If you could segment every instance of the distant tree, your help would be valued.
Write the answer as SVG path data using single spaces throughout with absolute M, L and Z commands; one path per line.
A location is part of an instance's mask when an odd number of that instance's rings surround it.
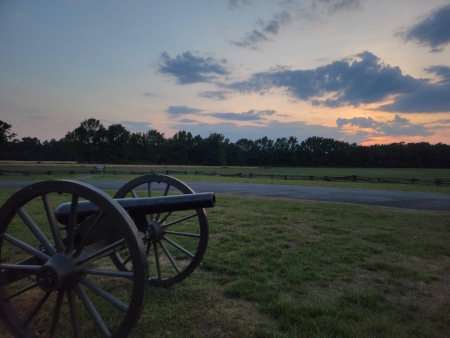
M 11 128 L 13 127 L 9 124 L 1 120 L 0 121 L 0 150 L 6 147 L 7 144 L 9 140 L 12 140 L 16 135 L 16 134 L 11 132 Z
M 355 160 L 354 162 L 353 156 L 357 153 L 356 149 L 357 145 L 355 144 L 350 145 L 346 142 L 335 140 L 331 138 L 326 138 L 314 136 L 308 138 L 300 143 L 300 154 L 301 159 L 300 164 L 305 165 L 334 166 L 354 166 Z
M 81 122 L 79 127 L 67 133 L 64 138 L 58 141 L 54 139 L 42 142 L 37 138 L 25 137 L 20 140 L 13 138 L 17 135 L 11 132 L 11 125 L 0 120 L 0 160 L 77 160 L 81 162 L 114 163 L 128 163 L 196 165 L 279 165 L 367 167 L 405 167 L 450 168 L 450 145 L 440 143 L 433 145 L 427 142 L 409 143 L 402 142 L 387 144 L 363 146 L 332 139 L 315 136 L 307 138 L 299 144 L 295 136 L 278 138 L 274 141 L 264 137 L 255 141 L 243 138 L 234 143 L 230 142 L 223 134 L 213 133 L 204 139 L 199 135 L 194 136 L 189 132 L 181 130 L 168 140 L 156 130 L 150 130 L 145 133 L 130 133 L 122 124 L 114 124 L 106 129 L 98 120 L 91 118 Z
M 192 165 L 201 165 L 203 158 L 205 149 L 203 148 L 204 140 L 200 135 L 197 135 L 192 138 L 192 144 L 190 149 L 188 158 L 189 162 L 188 163 Z
M 130 150 L 129 147 L 130 134 L 123 125 L 119 124 L 114 124 L 109 126 L 105 134 L 106 136 L 106 148 L 108 152 L 107 162 L 112 163 L 128 163 Z
M 254 156 L 255 161 L 257 165 L 273 165 L 272 160 L 273 162 L 274 150 L 274 142 L 266 137 L 265 135 L 263 138 L 255 140 L 254 142 L 254 146 L 251 151 L 255 153 Z
M 106 130 L 99 120 L 92 118 L 82 121 L 79 127 L 72 131 L 67 133 L 65 137 L 65 141 L 72 146 L 75 151 L 80 162 L 89 162 L 93 163 L 99 160 L 99 147 L 105 140 L 105 132 Z
M 42 146 L 43 160 L 60 161 L 67 161 L 71 160 L 72 161 L 76 159 L 76 157 L 74 153 L 66 143 L 63 138 L 58 141 L 54 139 L 49 140 L 51 141 L 47 141 L 42 142 Z
M 136 163 L 155 164 L 164 164 L 165 159 L 166 145 L 166 139 L 164 138 L 164 134 L 160 133 L 156 130 L 150 130 L 145 133 L 131 133 L 129 141 L 129 154 L 130 162 Z
M 446 168 L 450 168 L 450 145 L 445 144 L 441 143 L 439 143 L 434 146 L 438 151 L 439 153 L 439 166 L 442 167 Z
M 202 143 L 203 147 L 203 158 L 202 165 L 226 165 L 226 156 L 227 148 L 229 145 L 229 139 L 225 139 L 224 135 L 217 133 L 212 133 L 205 139 L 204 139 Z
M 183 130 L 176 133 L 172 138 L 167 140 L 167 151 L 169 155 L 169 161 L 173 164 L 188 164 L 190 161 L 189 156 L 191 152 L 191 149 L 193 145 L 193 137 L 191 133 Z
M 19 160 L 44 160 L 43 150 L 43 146 L 40 141 L 40 140 L 35 137 L 23 137 L 20 142 L 18 141 L 12 143 L 9 148 L 14 155 L 14 159 Z
M 254 149 L 255 143 L 251 140 L 246 138 L 242 138 L 237 141 L 235 145 L 235 149 L 236 155 L 233 157 L 236 158 L 236 164 L 239 165 L 252 165 L 254 162 Z
M 145 158 L 149 163 L 154 164 L 162 164 L 168 161 L 168 157 L 170 156 L 167 152 L 166 147 L 167 141 L 164 136 L 164 133 L 161 133 L 156 130 L 149 130 L 145 135 L 145 143 L 146 147 Z

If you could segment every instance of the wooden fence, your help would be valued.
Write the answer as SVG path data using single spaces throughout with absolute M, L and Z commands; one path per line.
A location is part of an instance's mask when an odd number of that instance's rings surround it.
M 76 175 L 91 174 L 98 175 L 102 174 L 123 175 L 145 175 L 149 174 L 182 175 L 193 175 L 216 176 L 243 178 L 255 178 L 259 177 L 268 178 L 276 180 L 294 180 L 317 181 L 342 182 L 357 182 L 380 183 L 407 184 L 418 184 L 442 186 L 450 186 L 450 179 L 444 179 L 438 178 L 432 179 L 402 178 L 388 178 L 366 177 L 354 175 L 346 176 L 327 176 L 305 175 L 287 175 L 248 173 L 242 173 L 226 174 L 215 171 L 185 171 L 163 170 L 157 171 L 153 170 L 147 171 L 125 170 L 109 170 L 105 167 L 99 168 L 98 166 L 91 170 L 53 170 L 49 171 L 37 170 L 13 171 L 14 170 L 0 170 L 0 175 L 23 175 L 27 176 L 36 175 Z

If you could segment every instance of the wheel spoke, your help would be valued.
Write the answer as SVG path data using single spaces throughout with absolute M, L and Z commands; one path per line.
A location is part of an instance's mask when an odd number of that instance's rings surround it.
M 0 264 L 0 269 L 5 270 L 19 270 L 31 272 L 29 273 L 31 274 L 36 272 L 43 266 L 39 265 L 31 265 L 11 264 Z
M 162 279 L 161 268 L 160 262 L 158 249 L 156 243 L 155 244 L 153 247 L 154 247 L 155 261 L 157 272 L 158 279 Z
M 148 241 L 146 249 L 146 255 L 148 256 L 150 250 L 152 245 L 152 242 L 150 241 Z
M 167 219 L 172 213 L 172 211 L 169 212 L 158 222 L 163 223 L 167 220 Z
M 126 256 L 128 257 L 123 261 L 124 266 L 125 265 L 131 260 L 131 255 Z
M 170 239 L 166 237 L 163 238 L 163 239 L 179 250 L 184 253 L 188 256 L 193 259 L 194 257 L 194 255 L 190 252 L 184 248 L 182 247 L 178 244 Z
M 50 256 L 38 250 L 26 243 L 6 233 L 0 233 L 0 237 L 6 240 L 12 244 L 18 247 L 32 255 L 40 259 L 45 260 L 49 259 L 51 257 Z
M 58 223 L 55 217 L 54 211 L 53 210 L 50 205 L 47 194 L 43 194 L 42 199 L 48 220 L 55 244 L 57 252 L 63 252 L 64 250 L 64 244 L 62 240 L 60 232 L 58 227 Z
M 167 196 L 171 186 L 170 184 L 167 184 L 164 192 L 164 196 Z
M 7 301 L 12 299 L 17 296 L 18 296 L 27 291 L 37 286 L 37 283 L 33 283 L 23 288 L 8 296 L 2 299 L 2 301 Z
M 69 220 L 67 227 L 67 237 L 66 248 L 65 252 L 68 253 L 72 252 L 74 248 L 74 238 L 77 219 L 78 200 L 78 196 L 76 195 L 72 195 L 71 205 L 70 209 Z
M 193 237 L 197 237 L 197 238 L 201 236 L 200 234 L 188 233 L 184 232 L 170 231 L 165 231 L 166 234 L 170 234 L 180 236 Z
M 137 198 L 138 197 L 135 191 L 133 190 L 131 190 L 130 193 L 131 194 L 133 198 Z
M 133 272 L 125 271 L 110 270 L 94 269 L 82 269 L 82 271 L 80 272 L 87 274 L 100 275 L 112 277 L 119 277 L 132 279 L 133 277 Z
M 105 337 L 109 337 L 111 334 L 109 330 L 95 307 L 92 303 L 89 298 L 79 284 L 75 288 L 75 290 L 86 309 L 87 310 L 97 326 Z
M 80 280 L 80 282 L 92 291 L 104 299 L 124 313 L 128 312 L 128 306 L 111 294 L 105 290 L 96 285 L 86 278 L 82 277 Z
M 97 214 L 95 219 L 93 223 L 90 227 L 81 241 L 77 249 L 72 256 L 74 258 L 79 256 L 84 248 L 87 244 L 92 236 L 95 232 L 100 224 L 101 219 L 104 217 L 104 213 L 101 209 L 101 211 L 97 211 Z
M 169 184 L 167 184 L 163 194 L 163 196 L 167 196 L 169 192 L 171 185 Z M 161 213 L 158 213 L 156 217 L 154 219 L 158 220 L 160 217 Z M 166 214 L 165 219 L 169 216 L 167 215 Z
M 56 254 L 56 250 L 52 244 L 49 241 L 46 236 L 26 212 L 23 208 L 19 208 L 15 210 L 17 213 L 41 244 L 51 255 Z
M 80 329 L 81 327 L 77 309 L 75 294 L 74 290 L 72 289 L 68 289 L 67 291 L 67 295 L 72 323 L 74 331 L 74 337 L 77 338 L 81 338 L 81 333 Z
M 148 197 L 152 197 L 153 195 L 152 182 L 148 182 L 147 185 L 147 193 Z M 151 220 L 155 219 L 155 218 L 154 214 L 151 214 L 149 215 Z
M 121 239 L 117 241 L 95 252 L 87 257 L 84 258 L 78 261 L 77 262 L 78 265 L 81 265 L 89 261 L 93 261 L 94 259 L 99 258 L 109 253 L 109 251 L 115 250 L 117 246 L 123 246 L 125 241 L 125 239 Z
M 174 259 L 170 253 L 167 249 L 162 242 L 158 242 L 159 244 L 162 248 L 164 252 L 174 268 L 177 274 L 181 273 Z
M 24 320 L 23 328 L 26 328 L 28 325 L 33 319 L 45 303 L 51 294 L 51 292 L 47 292 L 41 299 L 25 321 Z
M 192 218 L 197 216 L 197 214 L 195 213 L 184 217 L 171 222 L 163 225 L 163 228 L 165 228 L 173 225 L 184 221 Z
M 58 325 L 61 312 L 62 305 L 64 297 L 64 291 L 59 291 L 57 297 L 55 304 L 54 312 L 53 314 L 52 323 L 50 331 L 50 337 L 54 337 L 55 335 L 56 329 Z

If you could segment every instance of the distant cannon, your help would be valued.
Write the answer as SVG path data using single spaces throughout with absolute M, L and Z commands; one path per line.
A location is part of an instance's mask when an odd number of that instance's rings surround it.
M 112 197 L 88 184 L 66 180 L 59 180 L 36 183 L 22 189 L 10 197 L 0 209 L 0 313 L 2 322 L 15 337 L 60 337 L 66 335 L 80 337 L 92 332 L 105 337 L 125 337 L 137 322 L 144 305 L 148 285 L 167 287 L 180 282 L 190 275 L 200 263 L 205 253 L 208 239 L 208 222 L 204 208 L 214 207 L 216 202 L 214 193 L 196 194 L 183 182 L 165 175 L 148 175 L 134 179 L 126 184 Z

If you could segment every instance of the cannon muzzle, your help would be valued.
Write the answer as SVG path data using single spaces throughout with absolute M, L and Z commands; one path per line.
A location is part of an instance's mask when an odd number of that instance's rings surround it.
M 214 207 L 216 202 L 214 193 L 209 192 L 207 193 L 199 193 L 179 195 L 155 197 L 133 198 L 125 198 L 115 199 L 132 217 L 136 215 L 141 215 L 197 209 L 208 208 Z M 88 201 L 80 201 L 77 206 L 77 224 L 80 223 L 88 217 L 94 214 L 99 208 Z M 56 219 L 62 224 L 67 225 L 69 221 L 71 202 L 60 205 L 55 212 Z

